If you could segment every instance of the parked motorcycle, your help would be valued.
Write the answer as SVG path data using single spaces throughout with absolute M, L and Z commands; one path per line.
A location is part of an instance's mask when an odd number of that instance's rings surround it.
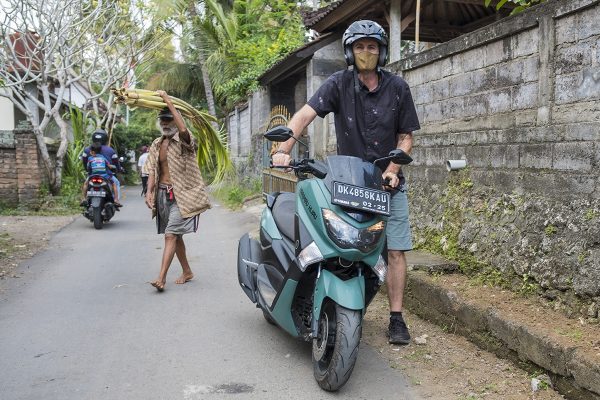
M 112 186 L 112 182 L 99 175 L 91 175 L 88 180 L 87 199 L 87 203 L 84 207 L 83 215 L 92 222 L 93 222 L 95 229 L 102 229 L 104 222 L 108 222 L 114 215 L 117 210 L 114 201 Z
M 291 162 L 290 167 L 299 178 L 295 193 L 281 192 L 268 194 L 260 223 L 260 238 L 254 239 L 247 234 L 238 241 L 238 278 L 243 291 L 262 312 L 267 322 L 277 325 L 296 338 L 312 342 L 312 355 L 314 376 L 320 387 L 328 391 L 336 391 L 348 381 L 356 362 L 366 308 L 385 280 L 387 265 L 382 253 L 386 242 L 385 229 L 387 218 L 390 214 L 390 193 L 383 190 L 382 172 L 376 165 L 388 161 L 407 165 L 413 160 L 401 150 L 394 150 L 388 156 L 371 163 L 349 156 L 328 156 L 325 163 L 308 158 Z M 275 127 L 263 135 L 270 141 L 283 142 L 293 137 L 292 130 L 284 127 Z

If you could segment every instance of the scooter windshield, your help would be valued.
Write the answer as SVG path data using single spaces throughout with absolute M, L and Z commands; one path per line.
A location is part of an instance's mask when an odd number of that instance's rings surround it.
M 358 157 L 337 155 L 327 157 L 326 164 L 327 162 L 328 171 L 325 182 L 331 192 L 333 187 L 333 182 L 342 182 L 356 186 L 365 187 L 373 189 L 382 190 L 382 172 L 380 168 L 371 163 L 364 161 Z

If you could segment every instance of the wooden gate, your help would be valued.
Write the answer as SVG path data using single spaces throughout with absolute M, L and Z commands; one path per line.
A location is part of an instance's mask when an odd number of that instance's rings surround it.
M 263 199 L 266 199 L 266 194 L 274 192 L 294 192 L 297 180 L 296 176 L 291 173 L 287 173 L 280 169 L 269 168 L 272 156 L 277 150 L 281 143 L 264 140 L 263 151 L 263 195 Z M 266 130 L 282 125 L 287 125 L 290 118 L 290 113 L 284 105 L 279 105 L 272 108 Z M 298 146 L 294 146 L 292 154 L 292 158 L 296 158 L 298 150 Z

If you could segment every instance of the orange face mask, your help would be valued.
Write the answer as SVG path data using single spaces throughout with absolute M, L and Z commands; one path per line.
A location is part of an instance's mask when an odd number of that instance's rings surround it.
M 366 51 L 361 53 L 355 54 L 355 64 L 359 71 L 370 71 L 375 70 L 377 65 L 379 54 L 373 54 Z

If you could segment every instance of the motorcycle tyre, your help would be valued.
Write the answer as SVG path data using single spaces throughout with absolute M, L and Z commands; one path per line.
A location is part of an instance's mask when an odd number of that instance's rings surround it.
M 101 210 L 99 207 L 94 207 L 93 210 L 93 221 L 95 229 L 102 229 L 103 225 Z
M 334 346 L 326 350 L 320 360 L 316 360 L 315 353 L 318 345 L 317 339 L 313 339 L 313 349 L 312 353 L 314 376 L 317 382 L 321 388 L 327 391 L 336 391 L 342 387 L 350 377 L 357 359 L 362 330 L 362 311 L 347 309 L 328 299 L 323 305 L 319 323 L 321 325 L 321 319 L 327 314 L 330 322 L 332 317 L 336 318 L 328 324 L 334 331 L 335 336 L 332 340 L 331 335 L 329 340 Z
M 270 324 L 275 326 L 277 325 L 275 321 L 273 319 L 266 311 L 261 309 L 261 310 L 266 321 Z

